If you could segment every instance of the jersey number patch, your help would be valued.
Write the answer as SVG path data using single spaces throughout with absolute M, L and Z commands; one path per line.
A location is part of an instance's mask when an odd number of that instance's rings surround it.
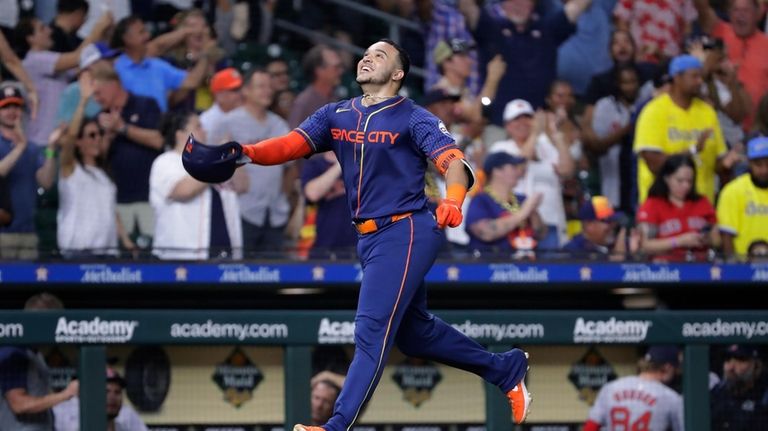
M 636 421 L 630 423 L 631 413 L 629 409 L 625 407 L 615 407 L 610 410 L 610 431 L 649 431 L 649 426 L 651 421 L 652 413 L 651 411 L 647 411 L 640 416 Z

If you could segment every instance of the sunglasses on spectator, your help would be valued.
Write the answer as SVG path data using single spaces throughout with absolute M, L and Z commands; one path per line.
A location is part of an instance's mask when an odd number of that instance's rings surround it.
M 101 131 L 95 132 L 96 131 L 85 134 L 84 133 L 84 137 L 95 139 L 100 137 L 104 135 L 103 134 Z

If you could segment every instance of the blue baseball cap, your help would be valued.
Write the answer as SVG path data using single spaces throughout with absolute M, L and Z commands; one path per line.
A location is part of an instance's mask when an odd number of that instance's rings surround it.
M 699 59 L 691 55 L 686 54 L 684 55 L 680 55 L 672 59 L 669 65 L 669 69 L 668 71 L 670 76 L 673 77 L 688 70 L 697 69 L 702 69 L 703 65 Z
M 502 152 L 495 152 L 488 155 L 485 159 L 483 168 L 487 176 L 494 170 L 508 164 L 516 165 L 524 163 L 527 161 L 525 158 L 513 155 L 506 152 L 500 151 Z
M 743 360 L 757 358 L 759 357 L 759 353 L 756 347 L 751 345 L 741 344 L 734 344 L 727 347 L 724 355 L 726 359 L 731 358 L 741 359 Z
M 679 356 L 680 350 L 677 346 L 671 345 L 656 345 L 650 347 L 644 357 L 646 361 L 659 365 L 670 364 L 674 366 L 679 365 Z
M 751 160 L 768 157 L 768 137 L 757 137 L 750 140 L 747 145 L 747 156 L 749 160 Z

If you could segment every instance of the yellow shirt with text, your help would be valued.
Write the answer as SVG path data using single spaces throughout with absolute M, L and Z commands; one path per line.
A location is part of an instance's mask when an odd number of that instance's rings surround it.
M 726 153 L 727 149 L 715 110 L 701 99 L 694 98 L 689 108 L 685 110 L 675 104 L 669 95 L 665 93 L 650 101 L 642 110 L 637 121 L 633 149 L 638 155 L 638 185 L 639 205 L 644 202 L 655 177 L 648 167 L 645 161 L 639 154 L 643 151 L 657 151 L 670 155 L 688 151 L 696 142 L 701 133 L 708 129 L 712 129 L 713 133 L 706 141 L 703 150 L 693 157 L 697 167 L 696 178 L 696 187 L 698 192 L 708 198 L 711 202 L 715 202 L 715 167 L 718 158 Z
M 749 245 L 756 240 L 768 240 L 768 189 L 761 189 L 754 186 L 749 174 L 744 174 L 725 185 L 721 192 L 717 206 L 717 217 L 719 230 L 735 235 L 734 242 L 734 249 L 737 254 L 742 256 L 746 255 Z

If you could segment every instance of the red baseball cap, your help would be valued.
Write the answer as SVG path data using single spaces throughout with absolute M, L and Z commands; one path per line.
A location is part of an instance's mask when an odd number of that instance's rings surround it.
M 0 86 L 0 107 L 2 107 L 13 104 L 20 106 L 24 106 L 24 98 L 22 93 L 19 87 L 14 84 L 10 83 L 2 83 Z
M 210 88 L 213 93 L 229 90 L 235 90 L 241 87 L 243 83 L 242 75 L 234 68 L 230 67 L 221 70 L 212 76 L 210 83 Z

